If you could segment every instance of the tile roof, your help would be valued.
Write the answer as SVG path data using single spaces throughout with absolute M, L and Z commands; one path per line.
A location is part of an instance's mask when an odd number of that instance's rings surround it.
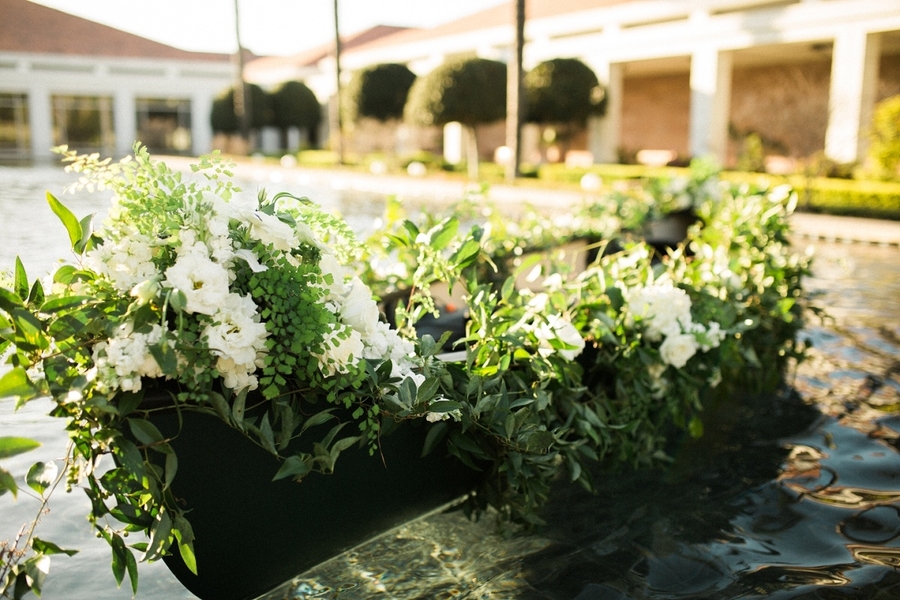
M 419 41 L 426 39 L 447 36 L 507 25 L 512 22 L 513 17 L 511 1 L 504 3 L 438 26 L 430 29 L 411 29 L 374 40 L 369 43 L 358 46 L 355 50 L 363 51 L 374 48 Z M 574 12 L 594 9 L 629 3 L 636 0 L 526 0 L 526 20 L 545 18 Z
M 319 61 L 334 53 L 334 43 L 330 42 L 294 55 L 286 56 L 273 56 L 263 57 L 253 61 L 252 65 L 248 65 L 248 73 L 257 70 L 266 70 L 271 68 L 288 67 L 296 68 L 309 67 L 315 67 Z M 342 52 L 347 52 L 386 37 L 390 37 L 404 31 L 409 31 L 410 28 L 384 25 L 377 25 L 358 33 L 345 36 L 341 35 L 341 46 Z
M 0 52 L 13 52 L 83 56 L 97 56 L 214 61 L 218 62 L 231 60 L 231 54 L 192 52 L 179 49 L 60 11 L 25 0 L 0 0 Z

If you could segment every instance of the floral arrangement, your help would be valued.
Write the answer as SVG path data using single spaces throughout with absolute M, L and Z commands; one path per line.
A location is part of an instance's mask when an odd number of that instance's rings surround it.
M 113 548 L 115 574 L 120 584 L 126 571 L 137 588 L 136 562 L 121 538 L 125 531 L 146 530 L 150 543 L 140 547 L 139 558 L 152 561 L 176 545 L 188 567 L 196 568 L 188 517 L 169 492 L 178 464 L 169 442 L 145 416 L 142 400 L 150 394 L 163 395 L 172 407 L 214 413 L 285 462 L 274 478 L 301 478 L 312 470 L 330 472 L 342 450 L 361 443 L 376 452 L 383 405 L 404 406 L 406 419 L 425 415 L 433 396 L 423 384 L 432 375 L 433 354 L 382 321 L 371 290 L 342 263 L 357 244 L 343 220 L 327 214 L 307 200 L 283 194 L 270 198 L 248 196 L 233 184 L 228 166 L 215 156 L 202 159 L 191 181 L 150 158 L 145 149 L 136 145 L 134 155 L 117 163 L 62 150 L 69 170 L 81 174 L 77 187 L 111 191 L 110 215 L 93 231 L 88 218 L 80 222 L 54 196 L 47 199 L 68 230 L 77 261 L 60 267 L 48 281 L 29 283 L 20 260 L 12 282 L 0 290 L 0 352 L 6 351 L 11 369 L 0 378 L 0 397 L 14 397 L 19 405 L 46 395 L 55 401 L 54 415 L 67 419 L 72 442 L 65 471 L 69 487 L 83 487 L 93 503 L 91 521 Z M 337 423 L 311 453 L 285 453 L 291 440 L 315 425 L 331 422 L 336 406 L 349 410 L 359 427 L 348 436 Z M 101 458 L 113 456 L 117 478 L 103 473 Z M 6 585 L 27 575 L 25 568 L 9 571 Z M 4 472 L 3 487 L 16 492 L 16 482 Z M 31 590 L 40 592 L 39 581 L 29 578 Z
M 592 490 L 597 468 L 666 461 L 673 435 L 703 435 L 703 409 L 734 390 L 772 389 L 804 349 L 796 338 L 809 308 L 801 293 L 810 258 L 790 250 L 787 219 L 797 199 L 789 190 L 733 186 L 702 164 L 685 180 L 647 182 L 643 188 L 609 191 L 564 219 L 550 219 L 532 210 L 518 223 L 470 197 L 443 214 L 431 212 L 410 219 L 399 202 L 389 202 L 383 226 L 367 240 L 357 241 L 342 219 L 325 213 L 310 201 L 284 194 L 248 197 L 232 183 L 228 165 L 214 157 L 201 158 L 191 181 L 152 159 L 138 146 L 133 157 L 116 163 L 66 152 L 69 169 L 83 175 L 78 186 L 112 190 L 114 200 L 108 218 L 94 231 L 52 196 L 47 199 L 66 227 L 77 261 L 56 271 L 51 281 L 30 283 L 20 261 L 11 280 L 0 285 L 0 346 L 11 368 L 0 380 L 0 397 L 15 397 L 19 405 L 44 395 L 54 399 L 53 415 L 66 418 L 73 443 L 63 473 L 69 487 L 82 487 L 92 500 L 91 520 L 112 548 L 114 575 L 137 586 L 136 558 L 150 561 L 177 550 L 188 567 L 195 568 L 189 515 L 168 493 L 178 467 L 170 443 L 147 418 L 144 399 L 162 392 L 174 407 L 214 414 L 283 461 L 274 477 L 300 479 L 311 471 L 332 472 L 342 451 L 360 445 L 375 454 L 385 421 L 418 420 L 429 429 L 423 453 L 441 444 L 461 462 L 484 474 L 466 506 L 475 515 L 492 506 L 502 518 L 536 525 L 554 484 L 563 478 Z M 662 254 L 639 238 L 646 221 L 686 203 L 697 217 L 683 242 Z M 0 583 L 40 591 L 36 570 L 50 554 L 66 551 L 34 537 L 27 561 L 0 560 Z M 457 339 L 416 336 L 422 320 L 446 310 L 438 294 L 452 295 L 465 305 L 465 330 Z M 331 425 L 307 453 L 287 450 L 296 436 L 313 436 L 325 424 Z M 27 480 L 41 495 L 55 487 L 51 474 L 37 467 Z M 557 256 L 559 247 L 581 243 L 582 268 Z M 0 438 L 0 457 L 29 449 L 26 441 Z M 97 465 L 107 455 L 114 457 L 116 477 L 103 476 Z M 0 469 L 0 486 L 16 492 L 15 479 Z M 127 532 L 144 532 L 148 540 L 125 546 Z M 355 429 L 336 418 L 337 410 L 348 412 Z M 453 357 L 438 356 L 445 346 L 458 351 Z

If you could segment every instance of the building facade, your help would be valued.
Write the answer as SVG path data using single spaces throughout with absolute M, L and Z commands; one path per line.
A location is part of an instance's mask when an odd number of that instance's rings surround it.
M 156 153 L 195 155 L 211 151 L 213 136 L 209 117 L 214 98 L 235 82 L 235 70 L 229 55 L 187 52 L 23 0 L 0 0 L 0 161 L 38 161 L 55 160 L 50 148 L 64 143 L 81 152 L 96 152 L 113 157 L 128 154 L 137 140 Z
M 768 153 L 803 158 L 819 152 L 838 162 L 855 162 L 865 157 L 867 127 L 876 101 L 900 93 L 900 0 L 526 0 L 524 69 L 554 57 L 579 58 L 593 69 L 608 90 L 607 116 L 590 123 L 584 144 L 596 162 L 614 162 L 645 149 L 680 157 L 711 155 L 724 164 L 734 163 L 742 141 L 752 133 L 764 142 Z M 509 61 L 513 46 L 512 1 L 432 29 L 401 31 L 342 52 L 342 69 L 348 72 L 378 63 L 401 62 L 421 76 L 449 58 L 475 56 Z M 334 81 L 334 60 L 329 54 L 313 65 L 305 64 L 305 75 L 326 83 Z M 317 93 L 334 94 L 334 87 Z

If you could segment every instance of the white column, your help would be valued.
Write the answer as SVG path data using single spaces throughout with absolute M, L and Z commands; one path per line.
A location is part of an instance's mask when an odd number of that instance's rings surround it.
M 618 150 L 621 140 L 621 126 L 623 106 L 623 76 L 624 66 L 619 63 L 606 63 L 593 66 L 601 84 L 605 87 L 607 96 L 606 114 L 601 118 L 591 118 L 588 122 L 588 148 L 593 154 L 595 163 L 618 163 Z
M 825 139 L 825 154 L 837 162 L 849 163 L 863 160 L 867 146 L 865 132 L 871 120 L 877 88 L 881 40 L 880 34 L 872 34 L 856 29 L 840 32 L 834 40 L 829 101 L 829 116 Z
M 31 138 L 31 156 L 38 161 L 52 160 L 50 150 L 55 144 L 53 137 L 52 126 L 53 122 L 52 105 L 49 90 L 41 86 L 28 88 L 27 96 L 30 134 Z
M 213 135 L 211 122 L 210 122 L 212 106 L 214 96 L 209 93 L 195 93 L 191 98 L 191 136 L 192 154 L 196 156 L 206 154 L 212 151 Z
M 732 56 L 730 52 L 723 52 L 714 47 L 698 48 L 692 55 L 690 77 L 691 96 L 689 134 L 689 151 L 692 157 L 710 156 L 723 165 L 727 156 L 728 128 L 730 113 L 732 69 Z
M 133 145 L 137 140 L 135 96 L 132 89 L 119 89 L 115 92 L 113 100 L 113 126 L 115 133 L 115 143 L 117 156 L 126 156 L 131 154 Z

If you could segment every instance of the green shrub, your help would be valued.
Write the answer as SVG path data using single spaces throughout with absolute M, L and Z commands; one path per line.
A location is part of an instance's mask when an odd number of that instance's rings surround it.
M 214 132 L 234 133 L 239 131 L 240 127 L 234 108 L 234 88 L 228 88 L 219 95 L 213 102 L 210 118 L 211 126 Z M 272 124 L 272 112 L 269 95 L 258 85 L 250 84 L 251 116 L 250 125 L 251 129 L 258 129 Z
M 877 105 L 873 116 L 870 138 L 869 156 L 880 178 L 895 180 L 900 178 L 900 139 L 900 95 L 896 95 L 881 102 Z
M 285 138 L 287 129 L 294 127 L 314 132 L 321 122 L 322 118 L 322 108 L 313 91 L 303 83 L 298 81 L 288 81 L 283 84 L 270 95 L 270 99 L 272 110 L 272 124 L 281 130 Z M 284 140 L 282 146 L 287 146 Z
M 382 121 L 402 118 L 409 91 L 416 78 L 415 74 L 407 67 L 401 64 L 388 63 L 371 66 L 354 73 L 342 97 L 342 115 L 345 122 L 352 123 L 366 117 Z
M 573 123 L 583 126 L 590 115 L 603 115 L 606 107 L 606 94 L 594 72 L 580 60 L 572 58 L 557 58 L 540 63 L 525 75 L 524 81 L 528 121 L 539 123 Z

